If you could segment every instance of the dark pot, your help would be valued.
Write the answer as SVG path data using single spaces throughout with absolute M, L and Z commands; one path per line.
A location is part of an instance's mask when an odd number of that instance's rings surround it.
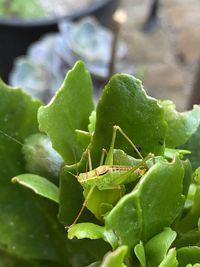
M 98 2 L 91 5 L 88 8 L 76 13 L 72 13 L 71 15 L 64 17 L 60 17 L 48 19 L 30 21 L 18 19 L 0 19 L 0 76 L 6 83 L 8 80 L 8 76 L 12 68 L 14 59 L 18 56 L 25 54 L 27 49 L 30 45 L 32 43 L 39 39 L 44 33 L 50 32 L 57 31 L 57 25 L 60 20 L 65 18 L 72 20 L 76 20 L 89 15 L 95 16 L 99 20 L 101 24 L 108 27 L 111 25 L 112 15 L 116 9 L 118 4 L 118 0 L 103 0 L 100 2 Z

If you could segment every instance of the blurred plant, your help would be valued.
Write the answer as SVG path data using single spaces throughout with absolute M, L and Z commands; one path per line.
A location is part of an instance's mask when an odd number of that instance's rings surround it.
M 60 33 L 46 35 L 42 39 L 35 43 L 28 49 L 27 56 L 20 57 L 16 59 L 14 68 L 10 76 L 10 84 L 14 86 L 19 86 L 24 88 L 35 97 L 40 98 L 46 101 L 53 95 L 62 82 L 68 69 L 79 59 L 83 59 L 86 63 L 86 66 L 93 76 L 105 80 L 109 77 L 109 65 L 111 53 L 113 35 L 111 31 L 103 27 L 92 17 L 88 17 L 76 22 L 62 21 L 59 26 Z M 120 42 L 117 51 L 116 56 L 119 60 L 126 54 L 126 45 L 122 42 Z

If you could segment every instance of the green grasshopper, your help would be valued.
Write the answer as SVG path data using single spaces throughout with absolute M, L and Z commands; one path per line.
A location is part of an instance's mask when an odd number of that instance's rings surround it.
M 119 126 L 113 126 L 113 132 L 110 147 L 104 163 L 105 149 L 102 150 L 102 154 L 99 167 L 92 169 L 92 163 L 90 154 L 88 149 L 87 151 L 89 167 L 89 171 L 80 174 L 76 176 L 77 179 L 83 188 L 83 194 L 85 199 L 79 212 L 77 216 L 72 224 L 73 225 L 77 222 L 86 206 L 98 219 L 102 220 L 103 215 L 112 208 L 115 203 L 123 196 L 125 188 L 124 184 L 128 183 L 133 182 L 140 178 L 148 168 L 146 164 L 146 161 L 151 158 L 154 158 L 154 155 L 150 153 L 144 159 L 143 157 L 135 145 Z M 133 148 L 141 159 L 139 163 L 134 166 L 113 165 L 113 156 L 116 137 L 117 130 L 119 131 Z

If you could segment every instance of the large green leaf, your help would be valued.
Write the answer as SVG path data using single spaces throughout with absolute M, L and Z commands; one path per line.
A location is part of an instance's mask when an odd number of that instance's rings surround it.
M 101 151 L 104 148 L 108 149 L 110 145 L 113 128 L 113 125 L 119 125 L 122 129 L 128 136 L 141 152 L 143 156 L 151 152 L 157 155 L 163 154 L 164 150 L 164 143 L 167 125 L 164 119 L 164 113 L 162 108 L 158 104 L 156 100 L 147 96 L 140 81 L 132 76 L 124 74 L 115 74 L 106 86 L 98 103 L 96 111 L 96 122 L 94 136 L 90 147 L 91 151 L 93 164 L 96 166 L 99 164 Z M 130 155 L 136 155 L 133 149 L 124 138 L 119 134 L 117 138 L 116 148 L 120 148 Z
M 0 129 L 10 136 L 10 138 L 6 135 L 0 134 L 0 234 L 0 248 L 7 253 L 16 257 L 28 260 L 47 260 L 56 262 L 62 264 L 62 262 L 67 262 L 67 243 L 64 237 L 64 229 L 58 222 L 56 218 L 57 208 L 52 202 L 39 198 L 28 190 L 17 185 L 13 185 L 10 179 L 14 176 L 24 172 L 24 163 L 20 144 L 12 139 L 15 138 L 21 142 L 28 136 L 38 131 L 37 118 L 37 110 L 41 102 L 34 101 L 26 94 L 19 89 L 13 89 L 0 82 Z
M 55 96 L 49 104 L 40 108 L 38 114 L 38 118 L 40 129 L 48 134 L 52 142 L 53 147 L 63 158 L 66 163 L 72 163 L 77 162 L 80 158 L 82 154 L 83 150 L 82 146 L 77 142 L 76 137 L 76 129 L 86 130 L 89 122 L 89 116 L 93 110 L 92 89 L 92 84 L 91 79 L 89 74 L 86 70 L 84 65 L 81 61 L 76 63 L 73 69 L 69 71 L 61 87 Z
M 194 106 L 193 110 L 181 113 L 176 111 L 174 103 L 172 101 L 166 100 L 168 101 L 160 101 L 160 103 L 164 109 L 165 113 L 165 118 L 168 124 L 168 129 L 166 139 L 166 146 L 169 147 L 176 147 L 185 144 L 189 139 L 197 130 L 200 124 L 200 106 Z
M 23 168 L 24 163 L 22 159 L 21 149 L 23 141 L 26 137 L 33 133 L 38 132 L 37 113 L 38 108 L 42 104 L 38 101 L 34 101 L 27 94 L 23 93 L 21 89 L 14 89 L 10 87 L 5 84 L 0 80 L 0 162 L 1 166 L 0 171 L 1 179 L 14 176 L 23 172 L 24 166 Z
M 144 243 L 156 234 L 162 231 L 163 228 L 171 225 L 171 224 L 183 208 L 184 199 L 182 195 L 184 170 L 180 160 L 177 159 L 170 163 L 164 160 L 157 163 L 144 175 L 131 193 L 125 195 L 110 212 L 106 218 L 106 228 L 114 230 L 118 237 L 120 244 L 128 245 L 131 250 L 141 239 Z

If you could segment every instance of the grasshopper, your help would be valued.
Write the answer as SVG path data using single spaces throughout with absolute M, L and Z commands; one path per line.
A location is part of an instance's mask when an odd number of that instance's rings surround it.
M 104 162 L 105 153 L 105 149 L 102 150 L 102 154 L 99 167 L 92 169 L 92 163 L 91 158 L 89 150 L 87 150 L 89 167 L 89 171 L 80 174 L 75 176 L 83 188 L 83 194 L 85 199 L 79 212 L 72 225 L 76 224 L 86 206 L 98 219 L 102 220 L 103 214 L 98 210 L 97 206 L 99 206 L 99 210 L 103 205 L 105 213 L 106 208 L 108 210 L 112 208 L 115 203 L 123 196 L 125 187 L 124 184 L 128 183 L 133 182 L 140 178 L 148 168 L 146 164 L 146 161 L 151 158 L 153 159 L 154 155 L 150 153 L 144 159 L 143 157 L 135 145 L 120 127 L 115 125 L 113 128 L 113 132 L 110 147 Z M 139 163 L 134 166 L 113 165 L 113 155 L 116 137 L 117 131 L 120 132 L 137 153 L 141 160 Z

